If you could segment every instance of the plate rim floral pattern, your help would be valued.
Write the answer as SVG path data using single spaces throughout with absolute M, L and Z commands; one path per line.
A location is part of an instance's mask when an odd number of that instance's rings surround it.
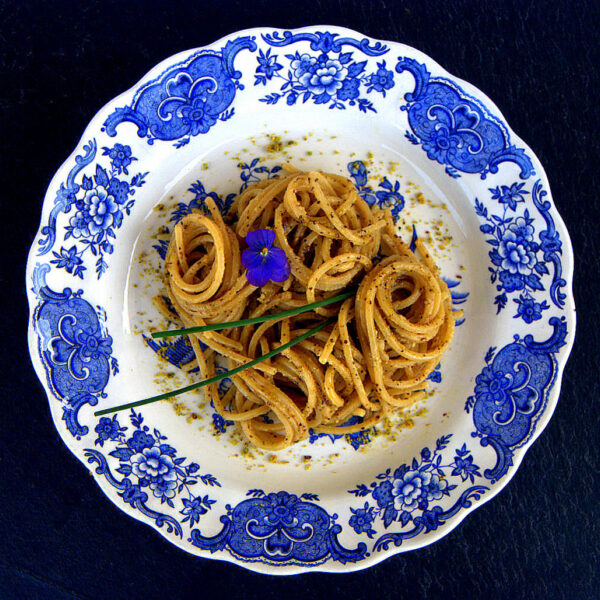
M 62 400 L 63 416 L 52 410 L 56 427 L 68 447 L 93 473 L 103 492 L 115 503 L 115 489 L 122 500 L 118 508 L 155 528 L 177 546 L 199 555 L 237 563 L 257 571 L 283 575 L 319 570 L 342 571 L 363 569 L 399 552 L 428 545 L 454 529 L 470 511 L 495 496 L 511 480 L 527 450 L 544 429 L 556 408 L 563 371 L 574 340 L 575 316 L 572 292 L 573 254 L 568 232 L 550 199 L 549 185 L 541 164 L 528 146 L 511 130 L 495 103 L 472 85 L 452 75 L 423 53 L 400 43 L 376 40 L 337 26 L 312 26 L 290 31 L 268 28 L 250 29 L 231 34 L 208 46 L 178 53 L 153 67 L 137 84 L 108 103 L 93 117 L 71 156 L 61 165 L 49 186 L 42 209 L 42 221 L 29 254 L 26 279 L 30 311 L 28 335 L 31 359 L 51 403 Z M 93 307 L 77 289 L 85 268 L 83 251 L 97 258 L 95 270 L 99 278 L 106 269 L 102 256 L 112 253 L 112 238 L 134 205 L 136 188 L 142 187 L 146 173 L 135 170 L 136 158 L 114 137 L 114 145 L 96 148 L 93 131 L 106 131 L 110 137 L 124 121 L 137 125 L 137 135 L 151 145 L 173 142 L 176 149 L 234 115 L 234 97 L 242 88 L 234 57 L 243 50 L 257 54 L 255 86 L 268 85 L 289 64 L 287 77 L 260 100 L 266 104 L 312 102 L 340 110 L 374 111 L 366 96 L 389 90 L 397 73 L 408 72 L 415 77 L 415 89 L 404 96 L 412 130 L 406 137 L 444 167 L 448 176 L 496 173 L 502 161 L 514 162 L 522 169 L 520 183 L 535 173 L 538 182 L 527 192 L 548 226 L 537 244 L 527 230 L 529 213 L 499 223 L 477 206 L 473 208 L 482 219 L 481 232 L 489 237 L 491 263 L 506 274 L 497 298 L 498 312 L 514 301 L 521 321 L 538 320 L 550 306 L 534 300 L 539 278 L 551 274 L 554 304 L 563 308 L 562 316 L 549 318 L 552 334 L 543 340 L 525 334 L 499 350 L 491 347 L 465 410 L 472 411 L 476 428 L 472 435 L 497 453 L 497 465 L 483 476 L 464 443 L 455 447 L 456 454 L 448 464 L 439 459 L 451 436 L 444 436 L 409 464 L 379 474 L 372 485 L 358 484 L 349 521 L 343 522 L 322 507 L 317 494 L 307 492 L 299 496 L 282 491 L 248 490 L 248 498 L 221 515 L 222 530 L 214 537 L 204 537 L 199 529 L 190 529 L 189 546 L 170 537 L 182 524 L 148 506 L 146 498 L 154 496 L 169 503 L 174 489 L 187 490 L 198 482 L 203 492 L 183 499 L 182 520 L 191 527 L 212 508 L 211 488 L 219 485 L 218 478 L 179 456 L 160 432 L 146 425 L 141 414 L 134 413 L 90 431 L 77 420 L 81 406 L 94 406 L 103 396 L 106 382 L 119 371 L 100 307 Z M 439 150 L 417 111 L 429 94 L 458 94 L 459 103 L 434 118 L 473 148 L 478 145 L 478 122 L 488 119 L 498 130 L 495 149 L 487 154 L 485 164 L 475 164 L 468 155 Z M 546 380 L 521 382 L 539 394 L 541 404 L 534 408 L 515 383 L 509 390 L 512 404 L 498 419 L 520 419 L 522 432 L 508 442 L 491 422 L 486 406 L 493 385 L 510 385 L 499 376 L 518 360 L 528 362 L 546 376 Z M 166 125 L 145 112 L 169 70 L 178 72 L 160 106 L 178 117 Z M 226 89 L 217 104 L 209 97 L 210 87 L 192 97 L 203 69 L 209 69 Z M 76 207 L 70 223 L 71 248 L 53 247 L 57 216 Z M 433 504 L 450 491 L 452 476 L 473 484 L 445 511 Z M 521 188 L 496 190 L 506 216 L 520 200 Z M 122 477 L 113 472 L 100 451 L 105 441 L 114 443 Z M 309 55 L 285 47 L 309 42 L 311 49 L 333 57 L 315 65 Z M 65 287 L 61 292 L 45 284 L 49 270 L 63 268 Z M 74 178 L 102 152 L 108 159 L 78 185 Z M 157 457 L 169 477 L 143 473 L 148 456 Z M 73 442 L 86 435 L 97 436 L 95 450 L 82 451 Z M 361 535 L 348 547 L 337 538 L 344 528 Z M 94 382 L 77 385 L 91 359 Z M 386 530 L 394 520 L 414 529 L 404 533 Z M 376 544 L 368 550 L 377 518 L 386 526 L 378 532 Z M 365 71 L 364 56 L 380 61 L 370 74 Z M 39 247 L 54 251 L 50 261 L 40 260 Z M 52 331 L 39 330 L 41 312 Z M 405 59 L 380 58 L 389 49 Z M 71 322 L 69 309 L 83 324 L 78 330 Z M 147 486 L 131 485 L 132 472 Z M 265 520 L 259 527 L 253 524 L 256 514 Z M 506 262 L 516 251 L 520 263 Z M 109 213 L 92 214 L 101 204 Z M 191 117 L 201 108 L 204 116 L 196 120 Z M 410 548 L 402 547 L 403 540 L 413 538 Z M 127 439 L 126 429 L 139 433 Z M 522 291 L 519 297 L 507 293 Z

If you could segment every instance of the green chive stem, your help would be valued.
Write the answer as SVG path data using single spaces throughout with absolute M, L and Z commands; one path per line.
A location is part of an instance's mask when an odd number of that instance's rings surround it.
M 155 339 L 210 331 L 215 331 L 248 325 L 260 323 L 272 320 L 290 317 L 349 298 L 356 294 L 356 290 L 350 290 L 336 296 L 305 305 L 278 313 L 274 313 L 236 321 L 216 324 L 156 332 L 151 333 L 151 337 Z
M 320 331 L 337 320 L 337 317 L 332 317 L 315 327 L 309 330 L 292 340 L 249 362 L 230 370 L 199 382 L 188 386 L 152 397 L 100 410 L 94 412 L 94 416 L 100 416 L 156 402 L 165 399 L 212 384 L 248 369 L 263 361 L 275 356 Z

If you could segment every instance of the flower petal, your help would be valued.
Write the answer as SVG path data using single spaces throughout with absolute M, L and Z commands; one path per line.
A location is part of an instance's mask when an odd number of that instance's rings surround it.
M 264 263 L 259 266 L 252 269 L 248 269 L 246 274 L 248 282 L 252 285 L 259 287 L 263 286 L 268 282 L 270 278 L 270 274 L 265 264 Z
M 266 248 L 269 249 L 273 246 L 276 236 L 274 232 L 268 229 L 262 229 L 250 232 L 246 235 L 246 242 L 250 248 L 260 251 Z
M 266 259 L 265 264 L 270 274 L 270 279 L 277 282 L 285 281 L 289 277 L 290 271 L 290 266 L 287 257 L 282 249 L 277 247 L 272 247 L 268 253 Z
M 265 258 L 260 251 L 253 248 L 249 248 L 244 250 L 241 257 L 241 262 L 243 266 L 247 269 L 255 269 L 260 267 L 264 262 Z

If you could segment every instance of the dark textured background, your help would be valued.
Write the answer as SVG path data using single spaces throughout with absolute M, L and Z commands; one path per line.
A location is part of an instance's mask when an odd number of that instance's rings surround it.
M 5 599 L 139 599 L 204 597 L 281 599 L 286 597 L 373 598 L 561 598 L 590 599 L 600 597 L 599 560 L 599 351 L 598 301 L 599 242 L 598 93 L 600 11 L 598 2 L 465 2 L 372 2 L 368 0 L 224 1 L 33 2 L 0 0 L 0 198 L 3 218 L 2 303 L 6 305 L 0 314 L 3 335 L 0 425 L 0 598 Z M 454 74 L 476 85 L 495 101 L 515 131 L 531 146 L 547 170 L 555 202 L 571 233 L 576 259 L 575 288 L 579 325 L 574 351 L 566 368 L 561 398 L 551 424 L 529 452 L 515 477 L 500 495 L 474 512 L 452 533 L 426 549 L 398 556 L 366 571 L 342 575 L 313 574 L 286 578 L 265 577 L 228 564 L 196 558 L 173 547 L 150 528 L 131 519 L 110 503 L 61 442 L 49 415 L 46 397 L 30 366 L 25 339 L 27 308 L 24 285 L 25 257 L 38 226 L 41 203 L 51 177 L 76 144 L 87 123 L 104 104 L 136 82 L 156 63 L 176 52 L 208 43 L 235 30 L 256 26 L 296 27 L 324 23 L 344 25 L 376 38 L 401 41 L 422 50 Z

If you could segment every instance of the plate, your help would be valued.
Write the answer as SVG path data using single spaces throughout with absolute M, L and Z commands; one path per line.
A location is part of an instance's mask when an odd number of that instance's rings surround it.
M 46 391 L 56 428 L 70 450 L 84 463 L 108 498 L 127 514 L 152 526 L 172 543 L 192 554 L 234 562 L 256 571 L 285 575 L 310 571 L 352 571 L 375 564 L 390 555 L 428 545 L 452 530 L 469 512 L 498 493 L 513 476 L 529 446 L 548 423 L 557 402 L 562 372 L 572 344 L 576 320 L 571 290 L 573 259 L 569 236 L 553 204 L 546 175 L 534 154 L 510 129 L 497 108 L 481 91 L 451 75 L 424 54 L 402 44 L 374 40 L 344 28 L 321 26 L 296 30 L 252 29 L 167 59 L 95 115 L 74 152 L 54 176 L 44 201 L 40 229 L 31 249 L 26 273 L 31 315 L 28 335 L 32 363 Z M 449 351 L 431 377 L 430 396 L 417 407 L 376 430 L 343 436 L 315 436 L 277 455 L 246 447 L 231 427 L 195 394 L 98 419 L 92 412 L 187 384 L 178 366 L 191 352 L 184 339 L 155 343 L 147 332 L 165 325 L 151 300 L 160 290 L 160 270 L 168 233 L 177 219 L 213 198 L 224 211 L 242 188 L 262 178 L 275 176 L 285 161 L 307 170 L 317 168 L 351 177 L 368 203 L 390 207 L 406 240 L 416 234 L 429 245 L 452 292 L 453 304 L 465 312 Z

